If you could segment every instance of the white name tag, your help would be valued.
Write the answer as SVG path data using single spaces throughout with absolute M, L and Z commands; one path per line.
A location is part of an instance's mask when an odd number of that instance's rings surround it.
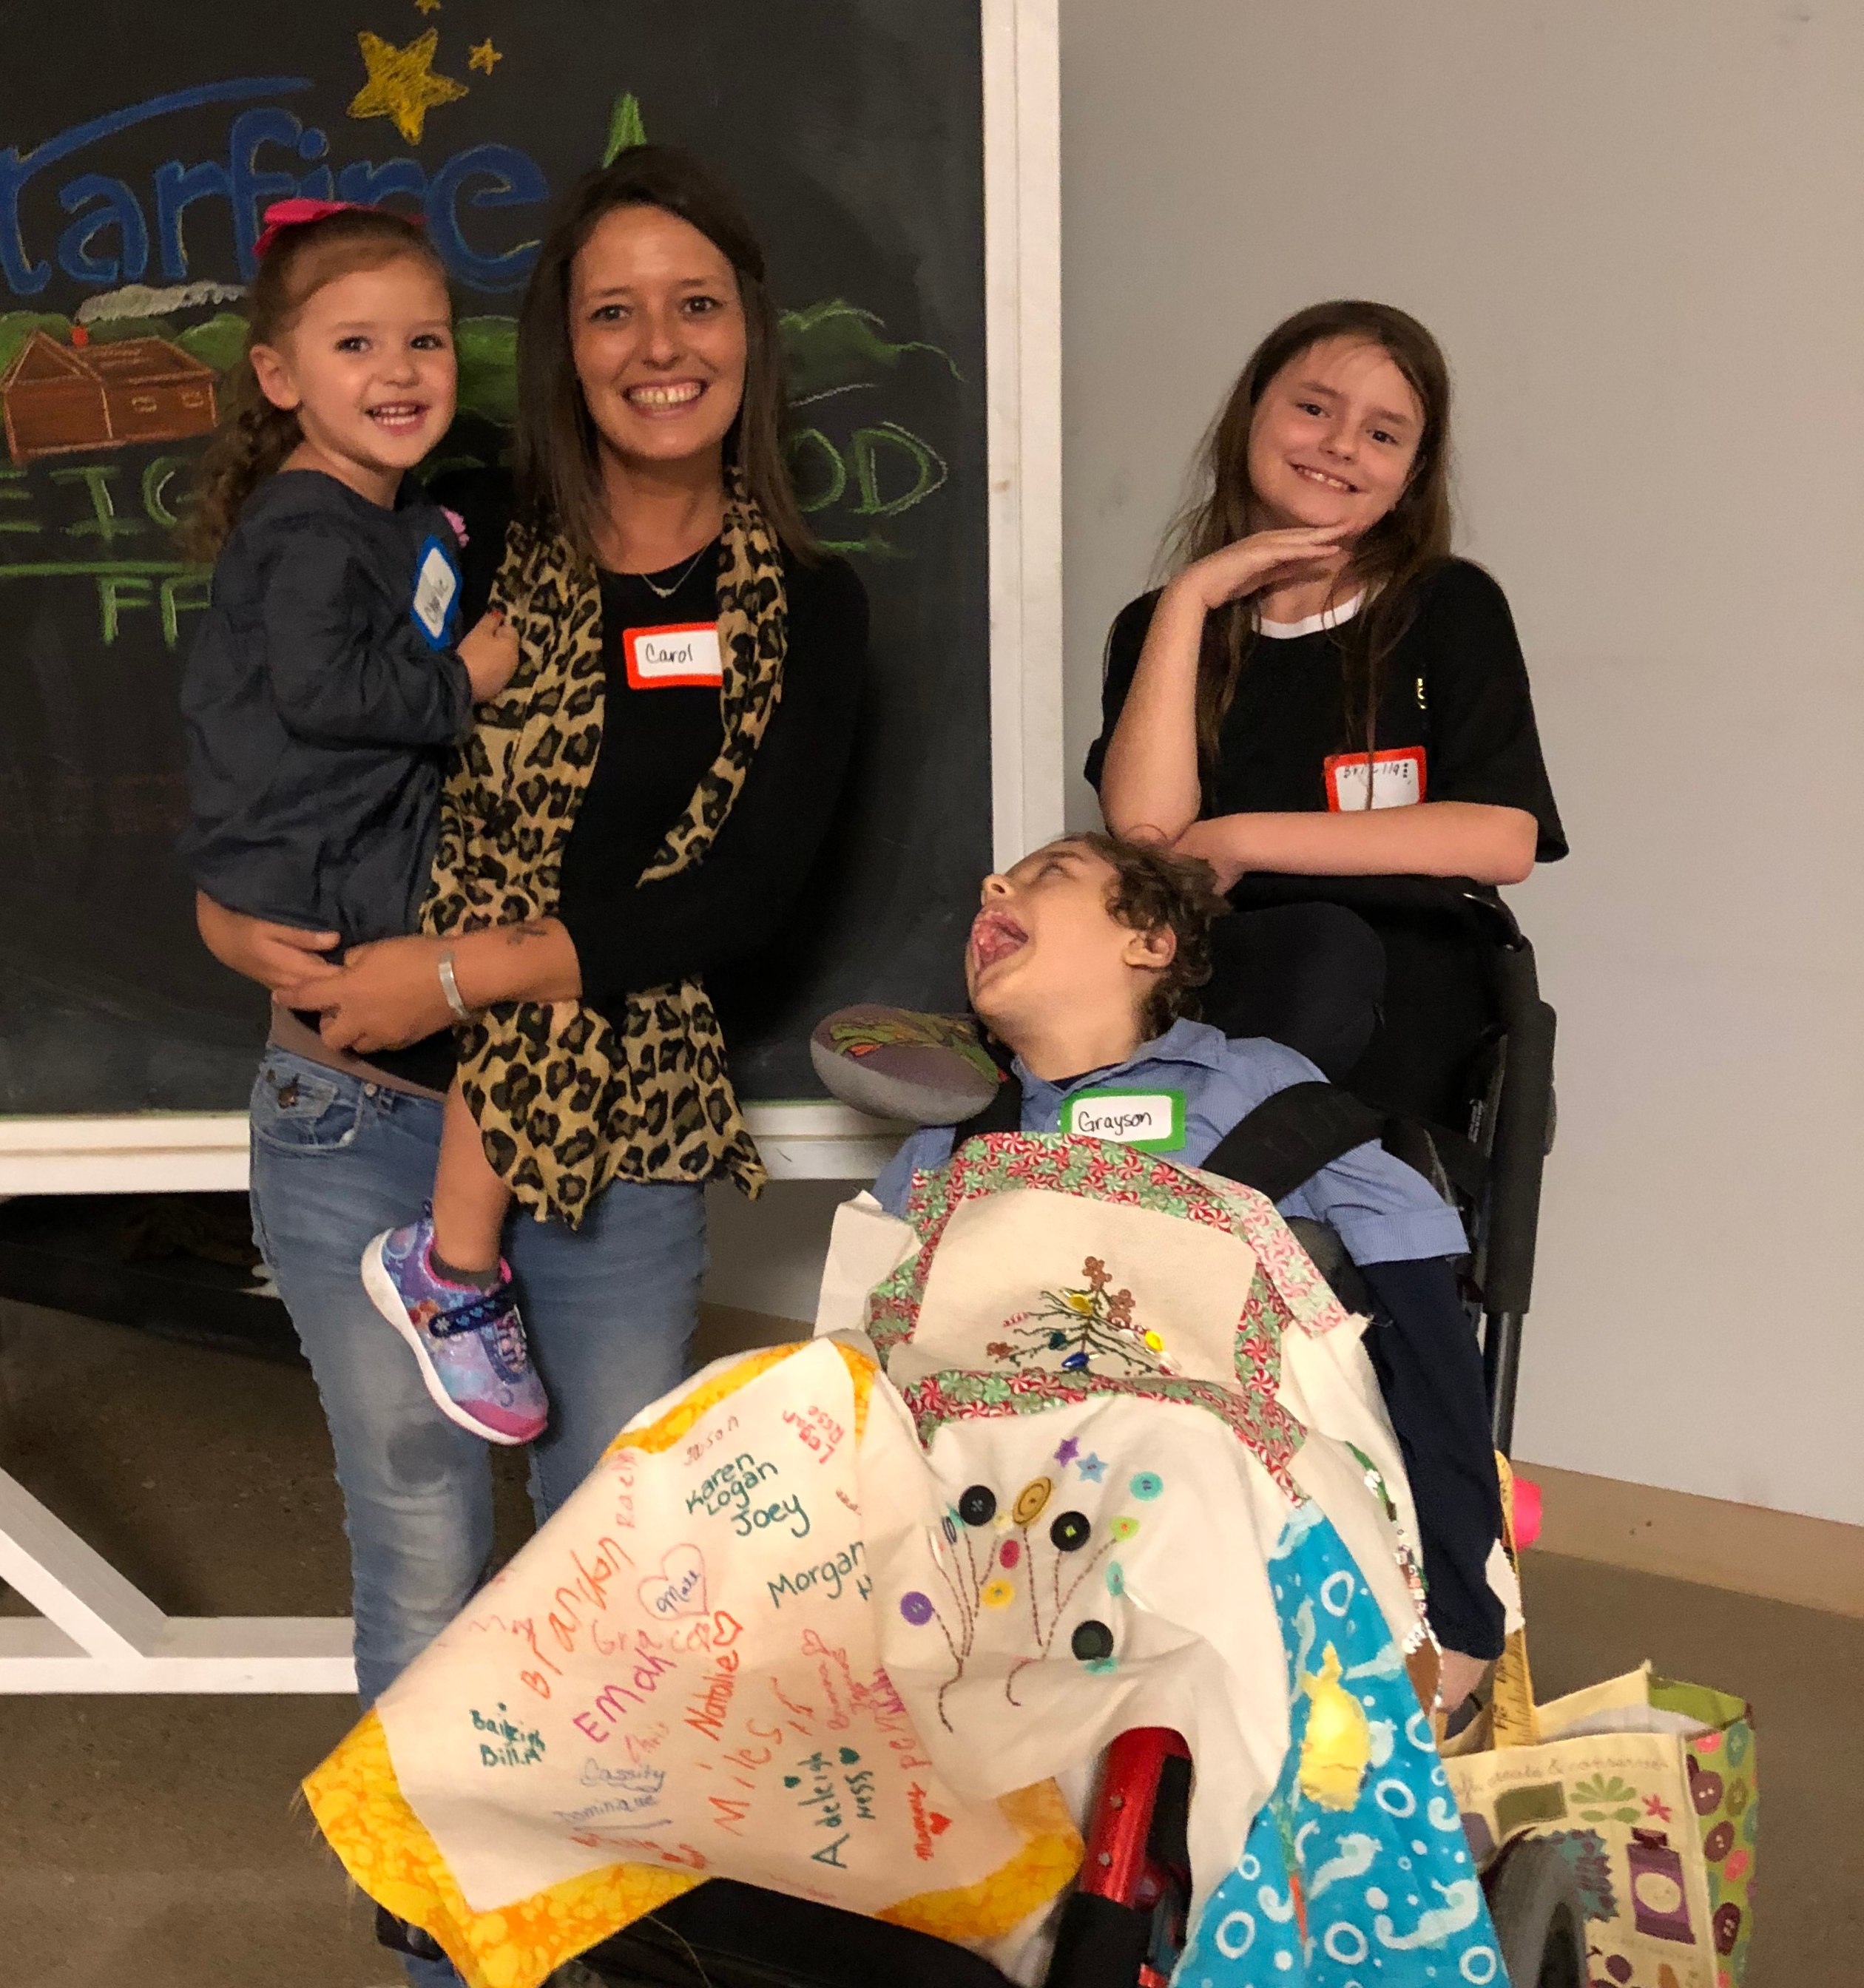
M 1105 1089 L 1079 1093 L 1065 1100 L 1061 1129 L 1069 1134 L 1126 1143 L 1145 1150 L 1170 1151 L 1184 1144 L 1184 1094 L 1178 1090 L 1143 1091 Z
M 460 578 L 455 563 L 438 539 L 430 537 L 424 545 L 417 570 L 411 611 L 431 644 L 438 647 L 445 643 L 451 615 L 460 589 Z
M 722 683 L 722 664 L 715 622 L 626 630 L 623 639 L 628 682 L 634 689 L 683 686 L 717 686 Z
M 1328 809 L 1335 813 L 1408 806 L 1422 802 L 1426 794 L 1426 752 L 1421 746 L 1377 752 L 1369 758 L 1364 753 L 1332 756 L 1324 761 Z

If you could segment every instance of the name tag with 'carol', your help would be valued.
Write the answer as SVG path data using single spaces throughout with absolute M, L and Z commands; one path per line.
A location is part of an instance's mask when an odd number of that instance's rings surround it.
M 623 637 L 627 678 L 630 687 L 636 690 L 680 686 L 719 686 L 722 679 L 722 656 L 715 622 L 626 630 Z
M 1077 1094 L 1066 1100 L 1061 1117 L 1061 1130 L 1071 1134 L 1115 1141 L 1148 1151 L 1170 1151 L 1184 1143 L 1184 1095 L 1182 1091 L 1102 1089 Z

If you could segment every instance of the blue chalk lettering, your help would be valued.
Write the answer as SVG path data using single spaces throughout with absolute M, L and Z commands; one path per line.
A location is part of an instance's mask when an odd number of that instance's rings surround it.
M 368 161 L 356 161 L 343 167 L 337 178 L 337 198 L 365 205 L 381 205 L 388 195 L 408 193 L 419 199 L 425 194 L 427 186 L 425 171 L 418 161 L 406 158 L 389 160 L 379 166 Z
M 483 255 L 469 245 L 460 227 L 460 208 L 496 208 L 545 202 L 549 198 L 549 185 L 540 167 L 526 154 L 502 143 L 475 145 L 453 156 L 438 172 L 427 192 L 425 210 L 429 235 L 451 272 L 464 283 L 485 292 L 514 291 L 523 287 L 540 245 L 536 238 L 523 242 L 502 255 Z
M 140 280 L 147 268 L 148 251 L 147 229 L 141 208 L 130 186 L 119 178 L 86 172 L 60 188 L 59 201 L 66 212 L 78 216 L 61 234 L 55 252 L 59 268 L 68 276 L 82 282 L 108 285 Z M 100 232 L 113 228 L 117 232 L 116 255 L 93 254 L 90 245 Z M 82 213 L 87 203 L 101 201 L 104 205 Z
M 184 167 L 172 160 L 157 165 L 154 174 L 157 252 L 162 276 L 168 282 L 180 282 L 186 278 L 189 267 L 182 220 L 187 208 L 197 201 L 213 197 L 228 201 L 230 221 L 233 188 L 226 167 L 215 161 Z
M 326 164 L 317 166 L 299 181 L 299 192 L 303 198 L 332 201 L 337 198 L 331 168 Z M 327 135 L 314 126 L 306 130 L 300 138 L 297 149 L 300 158 L 307 162 L 323 160 L 328 149 Z
M 262 209 L 276 201 L 296 197 L 299 190 L 296 174 L 288 171 L 259 171 L 257 157 L 262 147 L 271 143 L 296 152 L 302 127 L 296 117 L 275 106 L 242 111 L 232 126 L 228 148 L 234 242 L 242 281 L 251 281 L 258 265 L 253 245 L 261 229 Z
M 306 77 L 238 78 L 170 93 L 71 127 L 22 155 L 15 144 L 0 154 L 0 270 L 15 295 L 34 295 L 43 289 L 51 277 L 50 265 L 29 258 L 22 234 L 19 215 L 21 194 L 29 181 L 51 166 L 98 141 L 158 118 L 216 103 L 235 103 L 306 90 L 312 86 Z

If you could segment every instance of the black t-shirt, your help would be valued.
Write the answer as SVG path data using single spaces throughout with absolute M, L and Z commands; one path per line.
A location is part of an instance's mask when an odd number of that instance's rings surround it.
M 1421 798 L 1507 806 L 1533 814 L 1539 826 L 1537 860 L 1557 860 L 1568 849 L 1543 761 L 1524 662 L 1504 594 L 1490 575 L 1469 562 L 1453 559 L 1421 583 L 1421 598 L 1408 631 L 1382 665 L 1374 747 L 1378 754 L 1421 752 Z M 1331 630 L 1284 637 L 1258 635 L 1248 650 L 1220 736 L 1216 763 L 1205 770 L 1203 814 L 1326 810 L 1331 805 L 1328 760 L 1365 749 L 1363 736 L 1350 737 L 1341 635 Z M 1116 618 L 1108 638 L 1101 736 L 1089 752 L 1085 773 L 1098 790 L 1106 749 L 1132 683 L 1159 596 L 1155 591 L 1129 604 Z M 1337 778 L 1348 801 L 1365 789 L 1344 767 Z
M 825 556 L 813 567 L 783 554 L 789 629 L 781 693 L 734 806 L 702 859 L 675 875 L 643 884 L 640 878 L 717 756 L 723 738 L 719 683 L 691 681 L 715 651 L 719 550 L 715 545 L 690 565 L 651 576 L 665 597 L 638 575 L 600 575 L 606 690 L 601 746 L 565 848 L 558 914 L 576 946 L 586 1003 L 614 1021 L 630 994 L 696 975 L 760 951 L 795 905 L 838 805 L 862 701 L 868 620 L 865 589 L 845 560 Z M 469 629 L 484 610 L 501 560 L 513 505 L 509 479 L 489 472 L 437 479 L 431 495 L 464 519 L 462 627 Z M 420 1046 L 374 1060 L 414 1077 L 414 1068 L 395 1060 L 423 1052 L 420 1081 L 434 1083 L 432 1059 Z
M 723 737 L 718 683 L 685 681 L 695 672 L 677 667 L 680 660 L 703 667 L 716 656 L 716 590 L 719 548 L 715 540 L 693 560 L 648 577 L 604 572 L 600 574 L 605 689 L 601 745 L 565 852 L 562 889 L 566 904 L 611 895 L 611 884 L 635 885 L 717 755 Z M 629 670 L 630 649 L 648 654 L 648 675 Z M 673 591 L 662 597 L 649 587 L 648 580 Z M 671 671 L 656 657 L 675 658 Z

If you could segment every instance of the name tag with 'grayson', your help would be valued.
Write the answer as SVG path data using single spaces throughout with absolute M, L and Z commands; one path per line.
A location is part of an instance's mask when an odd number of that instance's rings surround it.
M 1061 1116 L 1061 1130 L 1067 1134 L 1119 1141 L 1145 1151 L 1169 1151 L 1182 1146 L 1185 1136 L 1185 1098 L 1182 1090 L 1138 1090 L 1108 1088 L 1084 1091 L 1066 1100 Z
M 630 688 L 637 690 L 681 686 L 719 686 L 722 676 L 722 656 L 715 622 L 629 629 L 622 635 L 628 680 Z

